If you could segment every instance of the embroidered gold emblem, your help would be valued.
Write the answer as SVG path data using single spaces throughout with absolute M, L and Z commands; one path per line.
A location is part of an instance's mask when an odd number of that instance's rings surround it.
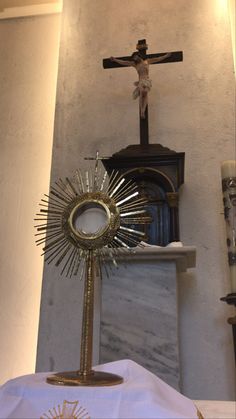
M 46 419 L 44 418 L 51 419 L 90 419 L 90 417 L 86 409 L 79 405 L 79 401 L 69 402 L 71 401 L 64 400 L 63 404 L 48 410 L 48 412 L 43 414 L 40 418 L 41 419 Z

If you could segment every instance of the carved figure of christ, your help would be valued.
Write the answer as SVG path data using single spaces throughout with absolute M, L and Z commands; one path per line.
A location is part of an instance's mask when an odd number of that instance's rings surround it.
M 131 66 L 135 68 L 137 72 L 139 77 L 138 81 L 134 83 L 136 87 L 133 93 L 133 98 L 135 99 L 139 96 L 140 115 L 143 120 L 145 117 L 145 113 L 148 102 L 148 93 L 150 90 L 152 85 L 149 76 L 149 64 L 153 64 L 158 63 L 170 57 L 172 53 L 167 53 L 159 57 L 150 58 L 144 59 L 141 56 L 138 52 L 134 52 L 131 57 L 133 61 L 129 60 L 118 59 L 114 57 L 110 57 L 110 60 L 115 62 L 123 66 Z
M 149 64 L 169 63 L 174 62 L 183 61 L 183 51 L 177 51 L 166 53 L 145 54 L 148 48 L 145 38 L 139 41 L 136 47 L 137 51 L 130 56 L 120 57 L 115 58 L 113 57 L 103 59 L 103 65 L 104 69 L 108 69 L 127 66 L 134 67 L 138 74 L 138 80 L 134 83 L 136 87 L 133 93 L 133 98 L 135 99 L 139 97 L 140 121 L 140 142 L 141 146 L 145 147 L 149 144 L 148 121 L 148 93 L 150 90 L 152 85 L 149 76 Z

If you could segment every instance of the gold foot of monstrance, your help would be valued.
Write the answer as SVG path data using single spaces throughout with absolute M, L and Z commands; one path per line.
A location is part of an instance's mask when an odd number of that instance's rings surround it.
M 87 386 L 107 386 L 123 383 L 123 378 L 117 375 L 92 370 L 93 327 L 95 266 L 101 272 L 101 264 L 110 259 L 116 265 L 115 256 L 121 251 L 130 251 L 132 246 L 139 246 L 145 233 L 129 227 L 135 225 L 151 222 L 144 208 L 146 200 L 138 197 L 137 186 L 131 181 L 127 182 L 116 172 L 111 174 L 109 180 L 106 171 L 102 176 L 98 174 L 98 165 L 99 159 L 97 154 L 94 171 L 86 171 L 84 178 L 78 169 L 73 179 L 60 180 L 51 188 L 50 195 L 40 201 L 40 212 L 35 220 L 43 222 L 37 227 L 37 245 L 46 243 L 43 250 L 46 255 L 45 260 L 49 263 L 55 260 L 56 267 L 64 262 L 62 272 L 67 276 L 78 275 L 85 276 L 81 346 L 80 367 L 78 371 L 57 373 L 47 378 L 48 383 L 56 385 Z

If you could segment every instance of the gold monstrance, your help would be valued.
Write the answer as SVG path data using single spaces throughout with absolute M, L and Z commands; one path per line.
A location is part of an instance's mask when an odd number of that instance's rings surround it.
M 150 219 L 147 215 L 144 206 L 147 201 L 138 197 L 137 185 L 132 181 L 126 181 L 124 177 L 113 171 L 109 179 L 106 171 L 102 173 L 98 168 L 99 158 L 97 153 L 94 170 L 87 170 L 83 176 L 80 170 L 76 171 L 75 176 L 71 179 L 60 180 L 51 188 L 50 195 L 45 195 L 46 199 L 42 199 L 40 205 L 40 212 L 35 220 L 43 223 L 35 226 L 37 230 L 37 245 L 44 244 L 43 253 L 48 264 L 54 260 L 56 266 L 63 264 L 62 272 L 71 277 L 79 274 L 81 278 L 85 275 L 83 311 L 81 344 L 80 367 L 78 371 L 57 373 L 47 378 L 47 383 L 59 385 L 97 386 L 105 386 L 123 383 L 123 378 L 114 374 L 92 370 L 93 327 L 95 266 L 99 271 L 101 277 L 101 267 L 103 263 L 110 261 L 116 266 L 115 258 L 122 251 L 127 252 L 131 251 L 133 246 L 141 246 L 140 242 L 143 238 L 144 233 L 128 226 L 150 223 Z

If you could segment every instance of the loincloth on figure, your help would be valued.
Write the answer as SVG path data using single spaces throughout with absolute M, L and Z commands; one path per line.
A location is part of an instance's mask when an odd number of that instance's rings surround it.
M 152 81 L 149 79 L 142 79 L 133 83 L 135 84 L 133 85 L 138 86 L 134 89 L 133 94 L 133 99 L 136 99 L 139 95 L 140 97 L 140 90 L 143 89 L 143 90 L 145 89 L 148 93 L 151 89 L 152 85 Z

